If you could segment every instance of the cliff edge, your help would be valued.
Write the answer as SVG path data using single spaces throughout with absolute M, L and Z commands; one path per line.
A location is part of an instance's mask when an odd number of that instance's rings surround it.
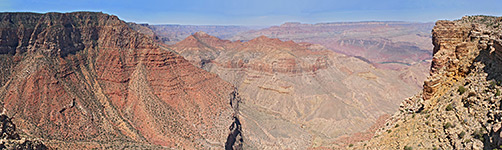
M 386 126 L 378 131 L 374 138 L 350 148 L 361 149 L 488 149 L 501 148 L 502 142 L 501 136 L 502 128 L 501 82 L 502 78 L 502 17 L 480 16 L 466 16 L 459 20 L 451 21 L 438 21 L 432 32 L 434 48 L 430 75 L 424 83 L 424 91 L 406 100 L 401 104 L 400 111 L 387 121 Z

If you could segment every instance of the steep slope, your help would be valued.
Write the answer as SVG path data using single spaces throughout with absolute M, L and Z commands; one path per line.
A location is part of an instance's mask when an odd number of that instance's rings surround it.
M 49 13 L 45 14 L 25 13 L 0 13 L 0 50 L 1 64 L 0 91 L 1 107 L 10 115 L 15 115 L 13 121 L 21 131 L 31 137 L 42 138 L 50 147 L 59 148 L 162 148 L 160 146 L 168 148 L 223 148 L 230 132 L 228 129 L 234 121 L 234 110 L 229 103 L 235 96 L 233 86 L 214 75 L 192 65 L 181 56 L 165 50 L 153 42 L 151 38 L 133 30 L 127 24 L 116 17 L 100 13 L 84 12 L 74 13 Z
M 397 110 L 399 101 L 415 93 L 420 88 L 411 83 L 407 83 L 402 80 L 395 80 L 400 78 L 399 72 L 391 70 L 386 72 L 360 59 L 332 52 L 321 46 L 305 43 L 296 43 L 292 41 L 283 41 L 262 36 L 246 42 L 222 40 L 202 32 L 198 32 L 184 40 L 169 47 L 186 58 L 195 65 L 217 74 L 225 80 L 232 83 L 238 88 L 242 100 L 239 106 L 239 116 L 243 134 L 246 135 L 244 145 L 255 149 L 305 149 L 333 143 L 342 136 L 361 131 L 370 127 L 380 116 Z M 397 89 L 400 93 L 394 94 Z
M 476 16 L 466 16 L 459 20 L 453 21 L 438 21 L 433 31 L 434 56 L 431 68 L 431 74 L 425 82 L 423 92 L 404 101 L 401 105 L 401 109 L 387 122 L 387 126 L 381 129 L 379 134 L 369 141 L 357 145 L 355 149 L 451 149 L 488 149 L 501 148 L 502 143 L 501 139 L 502 123 L 500 118 L 502 110 L 500 91 L 502 78 L 501 74 L 502 60 L 502 17 Z

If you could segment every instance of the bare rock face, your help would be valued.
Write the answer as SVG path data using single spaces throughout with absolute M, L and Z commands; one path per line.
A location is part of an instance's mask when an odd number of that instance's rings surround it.
M 481 149 L 496 149 L 501 148 L 502 144 L 500 136 L 501 118 L 501 100 L 502 62 L 501 56 L 502 48 L 502 18 L 486 16 L 466 16 L 459 20 L 451 21 L 438 21 L 433 30 L 434 56 L 429 77 L 425 82 L 423 91 L 417 95 L 404 101 L 401 106 L 400 111 L 387 121 L 386 126 L 380 129 L 374 138 L 366 142 L 361 143 L 351 148 L 360 149 Z
M 225 80 L 235 85 L 239 90 L 239 94 L 242 99 L 239 105 L 239 119 L 244 137 L 243 147 L 254 149 L 302 149 L 326 147 L 331 148 L 338 148 L 343 145 L 340 141 L 353 141 L 340 139 L 357 132 L 364 131 L 372 126 L 380 116 L 397 110 L 399 101 L 415 93 L 420 88 L 413 83 L 408 83 L 403 80 L 398 80 L 401 76 L 398 71 L 385 71 L 377 68 L 361 59 L 332 52 L 317 44 L 298 43 L 261 36 L 246 42 L 222 40 L 202 32 L 198 32 L 169 47 L 187 59 L 196 66 L 217 74 Z M 370 137 L 372 133 L 356 135 L 362 139 Z
M 27 140 L 23 137 L 22 139 L 16 130 L 16 127 L 8 116 L 4 114 L 1 114 L 0 117 L 0 149 L 6 149 L 27 150 L 43 150 L 48 149 L 43 143 L 38 140 Z
M 227 138 L 230 133 L 229 128 L 234 122 L 234 110 L 229 103 L 233 89 L 232 85 L 218 78 L 215 74 L 209 73 L 192 65 L 182 57 L 155 44 L 150 36 L 134 31 L 131 26 L 113 16 L 101 13 L 83 12 L 74 13 L 49 13 L 45 14 L 25 13 L 0 13 L 0 52 L 1 56 L 0 99 L 7 114 L 15 114 L 14 123 L 29 136 L 44 139 L 50 147 L 79 148 L 184 148 L 191 149 L 224 148 Z

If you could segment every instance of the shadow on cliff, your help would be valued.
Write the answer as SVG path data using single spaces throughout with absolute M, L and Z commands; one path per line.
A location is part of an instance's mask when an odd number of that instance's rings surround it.
M 479 55 L 475 58 L 474 62 L 479 62 L 485 65 L 483 72 L 487 73 L 486 81 L 494 81 L 497 85 L 502 86 L 502 48 L 501 43 L 495 42 L 493 46 L 496 49 L 492 52 L 490 47 L 486 49 L 480 51 Z M 484 146 L 483 146 L 485 150 L 490 150 L 495 148 L 499 148 L 502 144 L 501 132 L 502 128 L 494 132 L 493 129 L 487 133 L 482 135 L 483 142 Z M 496 88 L 491 85 L 490 88 Z M 472 65 L 470 69 L 474 69 Z
M 488 74 L 487 78 L 485 79 L 488 81 L 493 80 L 497 81 L 495 82 L 500 85 L 502 82 L 502 48 L 501 43 L 499 43 L 495 42 L 493 46 L 496 49 L 492 52 L 490 52 L 490 48 L 484 49 L 486 50 L 481 50 L 479 55 L 475 58 L 474 62 L 480 62 L 486 66 L 483 69 L 484 72 Z

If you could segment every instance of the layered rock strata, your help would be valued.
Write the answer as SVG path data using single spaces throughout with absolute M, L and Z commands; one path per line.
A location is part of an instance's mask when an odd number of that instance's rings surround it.
M 315 148 L 336 143 L 344 136 L 368 129 L 380 116 L 397 110 L 399 102 L 402 98 L 409 97 L 420 88 L 413 83 L 405 82 L 404 76 L 397 71 L 385 71 L 377 68 L 358 58 L 332 52 L 320 45 L 305 43 L 296 43 L 292 41 L 283 41 L 261 36 L 246 42 L 222 40 L 202 32 L 198 32 L 182 41 L 168 47 L 186 58 L 194 65 L 217 74 L 225 80 L 233 84 L 238 88 L 241 99 L 239 106 L 239 119 L 244 137 L 244 147 L 255 149 L 300 149 Z M 401 93 L 394 94 L 396 90 Z
M 150 36 L 136 31 L 118 17 L 101 13 L 85 12 L 73 13 L 48 13 L 44 14 L 28 13 L 0 13 L 0 54 L 1 60 L 0 93 L 1 107 L 10 115 L 15 115 L 13 122 L 28 136 L 44 139 L 49 147 L 60 148 L 149 148 L 173 148 L 196 149 L 224 148 L 230 133 L 229 128 L 234 122 L 235 111 L 229 103 L 234 90 L 232 85 L 222 80 L 216 75 L 195 67 L 182 57 L 159 46 Z
M 425 81 L 423 92 L 404 101 L 401 105 L 400 112 L 396 113 L 387 123 L 387 126 L 379 130 L 379 134 L 369 141 L 356 145 L 356 149 L 477 149 L 500 149 L 502 144 L 500 139 L 501 127 L 501 92 L 502 56 L 502 18 L 486 16 L 466 16 L 459 20 L 451 21 L 437 21 L 433 31 L 434 55 L 429 78 Z

